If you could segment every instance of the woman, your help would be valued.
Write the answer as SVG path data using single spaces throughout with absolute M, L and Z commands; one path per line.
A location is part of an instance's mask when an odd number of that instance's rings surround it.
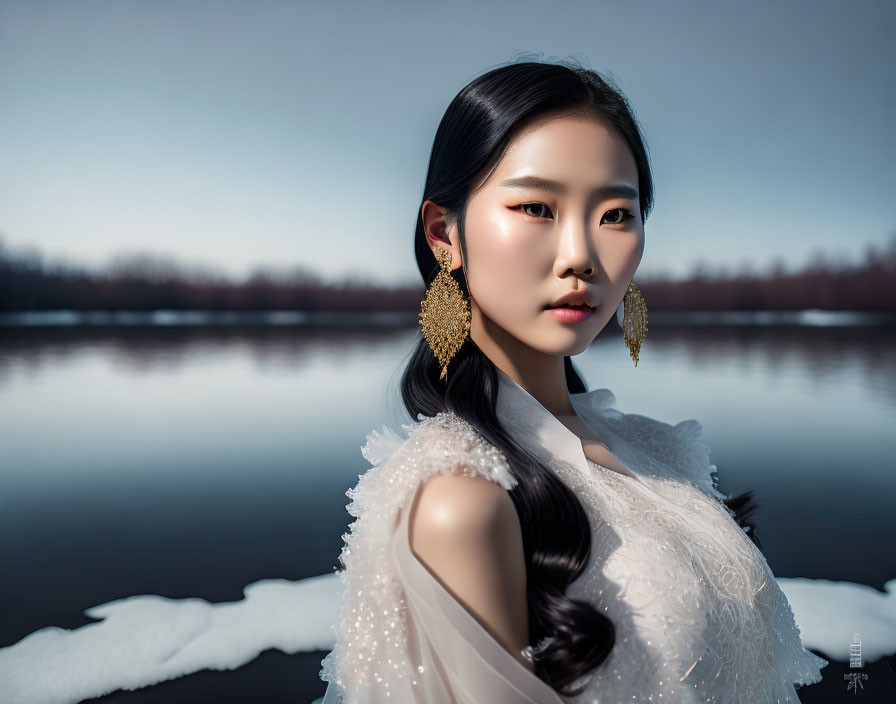
M 622 94 L 592 70 L 570 65 L 522 61 L 495 69 L 470 82 L 451 102 L 435 135 L 415 237 L 416 262 L 428 287 L 420 316 L 422 335 L 402 379 L 402 399 L 415 424 L 402 426 L 408 435 L 372 433 L 362 451 L 373 466 L 348 493 L 353 521 L 340 559 L 342 591 L 335 649 L 323 661 L 322 678 L 330 682 L 323 702 L 484 702 L 798 702 L 794 686 L 817 682 L 827 661 L 802 648 L 793 614 L 762 555 L 748 518 L 755 508 L 748 493 L 731 499 L 719 492 L 697 421 L 670 424 L 617 410 L 609 389 L 588 391 L 569 359 L 587 348 L 616 312 L 623 310 L 625 341 L 635 364 L 646 327 L 646 305 L 632 279 L 644 252 L 644 222 L 653 202 L 652 178 L 639 126 Z

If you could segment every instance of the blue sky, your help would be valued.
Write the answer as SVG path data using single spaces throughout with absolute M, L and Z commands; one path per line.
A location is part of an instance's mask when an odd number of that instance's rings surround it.
M 891 128 L 896 112 L 896 52 L 892 38 L 896 8 L 893 2 L 527 2 L 262 2 L 128 1 L 0 2 L 0 239 L 11 250 L 37 246 L 47 259 L 101 265 L 118 252 L 151 252 L 211 265 L 239 278 L 257 265 L 314 267 L 324 278 L 350 276 L 388 283 L 419 283 L 411 242 L 431 142 L 442 113 L 458 90 L 474 77 L 526 51 L 563 58 L 573 54 L 616 80 L 630 100 L 645 131 L 654 171 L 657 205 L 646 223 L 646 248 L 640 271 L 685 274 L 698 260 L 736 270 L 749 261 L 759 269 L 778 256 L 790 267 L 800 266 L 816 249 L 857 260 L 868 243 L 883 244 L 896 230 L 896 145 Z

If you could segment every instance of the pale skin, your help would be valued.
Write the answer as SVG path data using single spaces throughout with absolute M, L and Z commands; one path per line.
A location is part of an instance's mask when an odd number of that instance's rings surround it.
M 578 115 L 544 118 L 519 134 L 497 166 L 469 199 L 465 224 L 468 261 L 463 261 L 457 228 L 447 223 L 444 209 L 428 200 L 420 210 L 428 243 L 434 253 L 442 247 L 452 252 L 452 269 L 464 264 L 471 305 L 471 337 L 495 365 L 523 387 L 582 440 L 585 456 L 611 469 L 627 473 L 598 439 L 588 437 L 589 431 L 572 407 L 565 379 L 564 356 L 575 356 L 587 348 L 615 313 L 640 262 L 644 248 L 644 226 L 640 215 L 637 166 L 624 138 L 593 118 Z M 534 667 L 519 651 L 528 644 L 528 610 L 522 533 L 516 509 L 507 491 L 485 478 L 448 473 L 432 476 L 419 491 L 408 518 L 412 550 L 426 567 L 528 671 Z M 585 291 L 587 303 L 597 307 L 587 320 L 572 324 L 558 321 L 545 308 L 570 291 Z M 538 185 L 504 185 L 506 180 L 535 176 L 562 184 L 562 192 Z

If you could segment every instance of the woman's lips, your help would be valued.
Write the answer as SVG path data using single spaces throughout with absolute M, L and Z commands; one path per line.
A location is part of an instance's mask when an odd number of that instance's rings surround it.
M 553 308 L 548 308 L 548 310 L 555 319 L 561 322 L 568 323 L 578 323 L 583 321 L 590 317 L 594 309 L 586 305 L 578 306 L 565 306 Z

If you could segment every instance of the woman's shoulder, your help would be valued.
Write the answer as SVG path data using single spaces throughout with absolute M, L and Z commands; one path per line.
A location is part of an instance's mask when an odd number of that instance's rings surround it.
M 508 493 L 499 483 L 480 476 L 466 476 L 460 473 L 444 472 L 426 478 L 416 497 L 412 521 L 414 537 L 429 536 L 435 539 L 429 541 L 434 547 L 442 544 L 445 538 L 460 542 L 473 540 L 483 537 L 496 540 L 508 530 L 510 519 L 518 520 L 514 504 Z M 421 544 L 425 541 L 417 540 Z

